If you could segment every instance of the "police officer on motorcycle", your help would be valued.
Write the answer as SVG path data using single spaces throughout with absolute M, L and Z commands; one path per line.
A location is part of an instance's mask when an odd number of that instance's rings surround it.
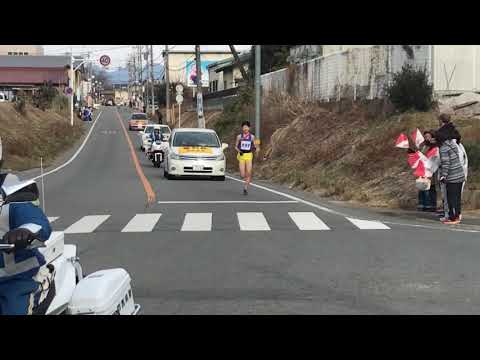
M 155 128 L 153 132 L 150 135 L 150 139 L 151 137 L 152 142 L 161 141 L 162 141 L 162 134 L 160 130 L 161 129 Z
M 9 193 L 10 187 L 22 184 L 15 175 L 1 172 L 2 159 L 2 145 L 0 140 L 0 244 L 13 244 L 13 249 L 0 251 L 0 315 L 23 315 L 38 313 L 38 309 L 43 308 L 45 303 L 51 300 L 54 289 L 51 285 L 53 281 L 51 269 L 46 266 L 45 258 L 33 245 L 39 241 L 44 242 L 49 238 L 52 231 L 48 219 L 40 208 L 32 202 L 17 202 L 5 203 L 5 195 Z

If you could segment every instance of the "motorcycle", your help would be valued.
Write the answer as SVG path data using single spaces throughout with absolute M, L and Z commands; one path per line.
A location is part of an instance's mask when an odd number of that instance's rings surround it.
M 151 160 L 154 166 L 160 169 L 161 165 L 161 164 L 164 160 L 165 152 L 165 147 L 169 145 L 166 141 L 167 137 L 164 135 L 162 135 L 162 140 L 164 141 L 156 140 L 155 142 L 151 141 L 149 141 L 149 145 L 147 149 L 146 148 L 146 153 L 149 160 Z
M 44 243 L 35 239 L 29 247 L 42 253 L 46 261 L 46 266 L 52 274 L 52 280 L 47 298 L 33 312 L 37 313 L 41 310 L 40 314 L 51 315 L 136 315 L 140 309 L 140 305 L 135 304 L 131 286 L 131 278 L 127 271 L 121 268 L 103 270 L 97 271 L 87 276 L 84 275 L 77 252 L 77 245 L 64 244 L 64 232 L 52 232 L 50 238 Z M 8 203 L 37 201 L 39 192 L 35 181 L 27 181 L 14 186 L 2 188 L 3 205 Z M 14 244 L 0 244 L 0 252 L 14 250 Z M 33 229 L 34 234 L 39 232 L 41 228 L 37 225 L 38 229 Z

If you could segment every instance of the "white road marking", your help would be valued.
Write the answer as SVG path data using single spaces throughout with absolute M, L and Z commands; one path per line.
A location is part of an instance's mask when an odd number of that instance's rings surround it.
M 158 213 L 156 214 L 136 214 L 123 229 L 121 232 L 151 232 L 160 218 L 162 214 Z
M 360 229 L 365 230 L 388 230 L 391 228 L 378 221 L 374 221 L 364 220 L 349 218 L 347 216 L 347 220 L 348 220 L 353 224 Z
M 306 230 L 330 230 L 330 228 L 320 219 L 312 212 L 288 212 L 289 216 L 295 223 L 299 229 L 303 231 Z
M 271 189 L 267 187 L 251 183 L 250 185 L 257 188 L 264 190 L 268 192 L 276 194 L 295 201 L 302 203 L 326 212 L 347 218 L 349 215 L 319 205 L 314 203 L 279 191 Z M 436 230 L 443 230 L 439 228 L 431 226 L 413 224 L 403 223 L 399 223 L 388 221 L 384 221 L 385 224 L 398 225 L 403 226 L 424 228 Z M 458 229 L 449 227 L 444 229 L 450 231 L 474 233 L 480 233 L 480 231 L 476 230 Z M 226 178 L 242 183 L 244 183 L 244 181 L 231 176 L 226 175 Z
M 212 227 L 212 213 L 186 213 L 185 216 L 181 231 L 211 231 Z
M 48 217 L 49 222 L 52 223 L 58 219 L 60 218 L 58 217 Z
M 73 162 L 83 149 L 87 142 L 97 122 L 103 111 L 99 111 L 101 112 L 97 115 L 97 117 L 91 126 L 89 131 L 86 137 L 83 142 L 79 148 L 72 157 L 66 162 L 60 166 L 50 171 L 36 177 L 30 180 L 36 180 L 41 179 L 41 178 L 54 173 L 60 170 L 68 165 L 72 162 Z
M 285 193 L 268 188 L 267 187 L 251 183 L 250 185 L 257 188 L 276 194 L 290 199 L 297 202 L 300 202 L 318 209 L 329 213 L 338 215 L 342 216 L 346 216 L 346 215 L 328 208 L 319 205 L 302 199 Z M 228 178 L 235 181 L 243 183 L 245 181 L 229 176 L 225 176 Z
M 81 218 L 80 220 L 73 224 L 64 231 L 64 233 L 69 234 L 91 233 L 92 232 L 110 217 L 110 215 L 91 215 Z
M 158 204 L 240 204 L 244 203 L 253 204 L 281 204 L 298 203 L 298 201 L 251 201 L 246 200 L 242 201 L 158 201 Z
M 271 230 L 262 212 L 238 212 L 237 215 L 240 228 L 243 231 L 269 231 Z

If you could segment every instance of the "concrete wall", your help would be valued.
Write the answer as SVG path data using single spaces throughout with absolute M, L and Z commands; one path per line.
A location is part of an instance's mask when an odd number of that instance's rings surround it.
M 403 45 L 381 45 L 369 46 L 339 45 L 341 46 L 329 46 L 325 49 L 328 54 L 272 73 L 262 75 L 262 83 L 264 94 L 273 93 L 287 93 L 308 100 L 315 100 L 328 101 L 352 97 L 373 99 L 384 97 L 384 86 L 390 81 L 393 74 L 400 71 L 404 64 L 408 63 L 417 68 L 425 68 L 432 75 L 432 50 L 435 70 L 433 78 L 435 91 L 445 87 L 442 83 L 439 69 L 442 63 L 457 64 L 456 77 L 456 82 L 452 82 L 451 88 L 473 91 L 475 85 L 471 75 L 474 71 L 474 63 L 479 65 L 479 60 L 472 47 L 463 50 L 464 54 L 460 53 L 459 49 L 443 49 L 437 46 L 423 45 L 413 45 L 409 46 L 413 56 L 412 57 Z M 476 87 L 480 82 L 480 68 L 476 72 Z M 347 50 L 340 51 L 344 46 Z
M 435 90 L 440 92 L 457 91 L 480 91 L 480 45 L 436 45 L 433 47 L 434 69 L 434 85 Z

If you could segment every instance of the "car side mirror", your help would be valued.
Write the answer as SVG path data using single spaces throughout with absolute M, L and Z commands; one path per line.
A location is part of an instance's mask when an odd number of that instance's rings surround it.
M 227 143 L 222 143 L 222 151 L 226 150 L 229 146 Z

